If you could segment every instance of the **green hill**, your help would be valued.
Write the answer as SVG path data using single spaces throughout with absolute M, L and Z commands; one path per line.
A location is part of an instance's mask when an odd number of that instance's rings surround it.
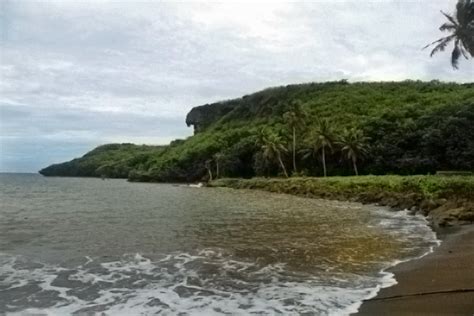
M 40 170 L 41 175 L 50 176 L 90 177 L 99 177 L 104 176 L 112 178 L 127 178 L 130 171 L 136 168 L 147 168 L 147 160 L 159 153 L 163 150 L 163 146 L 152 146 L 128 144 L 106 144 L 98 147 L 81 157 L 65 163 L 55 164 Z
M 369 138 L 369 149 L 365 159 L 359 162 L 359 171 L 363 174 L 420 174 L 433 173 L 439 170 L 474 170 L 474 83 L 464 84 L 413 81 L 372 83 L 351 83 L 341 81 L 334 82 L 301 84 L 267 89 L 238 99 L 203 105 L 192 109 L 186 119 L 186 124 L 194 126 L 195 135 L 184 140 L 173 141 L 169 146 L 157 147 L 128 145 L 109 145 L 98 147 L 83 157 L 66 163 L 51 166 L 40 171 L 45 175 L 84 176 L 106 175 L 116 177 L 128 177 L 133 181 L 197 181 L 205 179 L 208 174 L 206 166 L 216 173 L 216 153 L 221 176 L 232 177 L 251 177 L 257 175 L 276 175 L 281 171 L 277 162 L 262 158 L 261 147 L 255 143 L 263 126 L 280 135 L 289 149 L 292 134 L 282 117 L 294 103 L 299 103 L 308 115 L 297 134 L 297 166 L 300 174 L 321 175 L 320 161 L 314 157 L 305 158 L 302 152 L 312 144 L 309 136 L 319 120 L 324 119 L 329 121 L 336 138 L 344 129 L 356 128 Z M 352 165 L 342 155 L 340 146 L 335 144 L 326 156 L 328 175 L 347 175 L 352 173 Z M 291 165 L 291 152 L 281 157 L 289 170 Z

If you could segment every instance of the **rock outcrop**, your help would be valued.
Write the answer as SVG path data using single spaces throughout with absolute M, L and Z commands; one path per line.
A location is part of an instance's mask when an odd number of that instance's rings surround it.
M 186 123 L 188 127 L 192 125 L 194 126 L 194 132 L 195 134 L 200 132 L 233 110 L 238 104 L 231 102 L 218 102 L 220 103 L 206 104 L 201 106 L 195 107 L 187 114 L 186 119 Z

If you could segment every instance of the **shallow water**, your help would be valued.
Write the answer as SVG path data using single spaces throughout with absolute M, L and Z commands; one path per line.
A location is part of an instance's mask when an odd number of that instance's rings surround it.
M 379 287 L 393 283 L 390 274 L 380 272 L 398 260 L 406 260 L 426 253 L 437 241 L 422 218 L 391 212 L 379 207 L 349 203 L 308 199 L 262 192 L 213 188 L 194 188 L 161 184 L 129 183 L 125 181 L 76 178 L 46 178 L 36 175 L 1 174 L 0 180 L 0 313 L 14 314 L 37 313 L 41 314 L 104 313 L 108 315 L 152 314 L 175 315 L 251 314 L 340 315 L 355 311 L 362 299 L 374 294 Z

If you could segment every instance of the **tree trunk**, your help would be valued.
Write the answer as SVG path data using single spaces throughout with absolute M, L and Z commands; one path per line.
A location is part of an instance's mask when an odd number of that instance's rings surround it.
M 297 171 L 296 160 L 296 129 L 297 128 L 293 127 L 293 170 L 296 174 Z
M 322 150 L 322 155 L 323 171 L 324 177 L 328 176 L 327 175 L 326 168 L 325 153 L 325 148 L 323 145 Z
M 219 168 L 219 162 L 216 158 L 216 179 L 220 178 L 219 177 L 220 172 L 218 171 L 220 171 Z
M 287 178 L 289 177 L 284 164 L 281 158 L 281 154 L 279 153 L 277 154 L 279 162 L 286 177 Z
M 208 171 L 209 177 L 209 181 L 212 181 L 213 179 L 212 172 L 210 168 L 206 168 Z
M 353 167 L 355 172 L 356 176 L 358 176 L 358 171 L 357 167 L 356 160 L 355 158 L 352 158 Z

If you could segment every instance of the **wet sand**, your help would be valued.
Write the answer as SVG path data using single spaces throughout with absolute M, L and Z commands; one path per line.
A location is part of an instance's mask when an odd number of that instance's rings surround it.
M 432 253 L 418 260 L 401 264 L 389 270 L 394 273 L 398 284 L 389 288 L 382 289 L 376 297 L 364 302 L 357 315 L 474 315 L 474 225 L 467 225 L 459 228 L 443 229 L 436 231 L 443 244 Z

